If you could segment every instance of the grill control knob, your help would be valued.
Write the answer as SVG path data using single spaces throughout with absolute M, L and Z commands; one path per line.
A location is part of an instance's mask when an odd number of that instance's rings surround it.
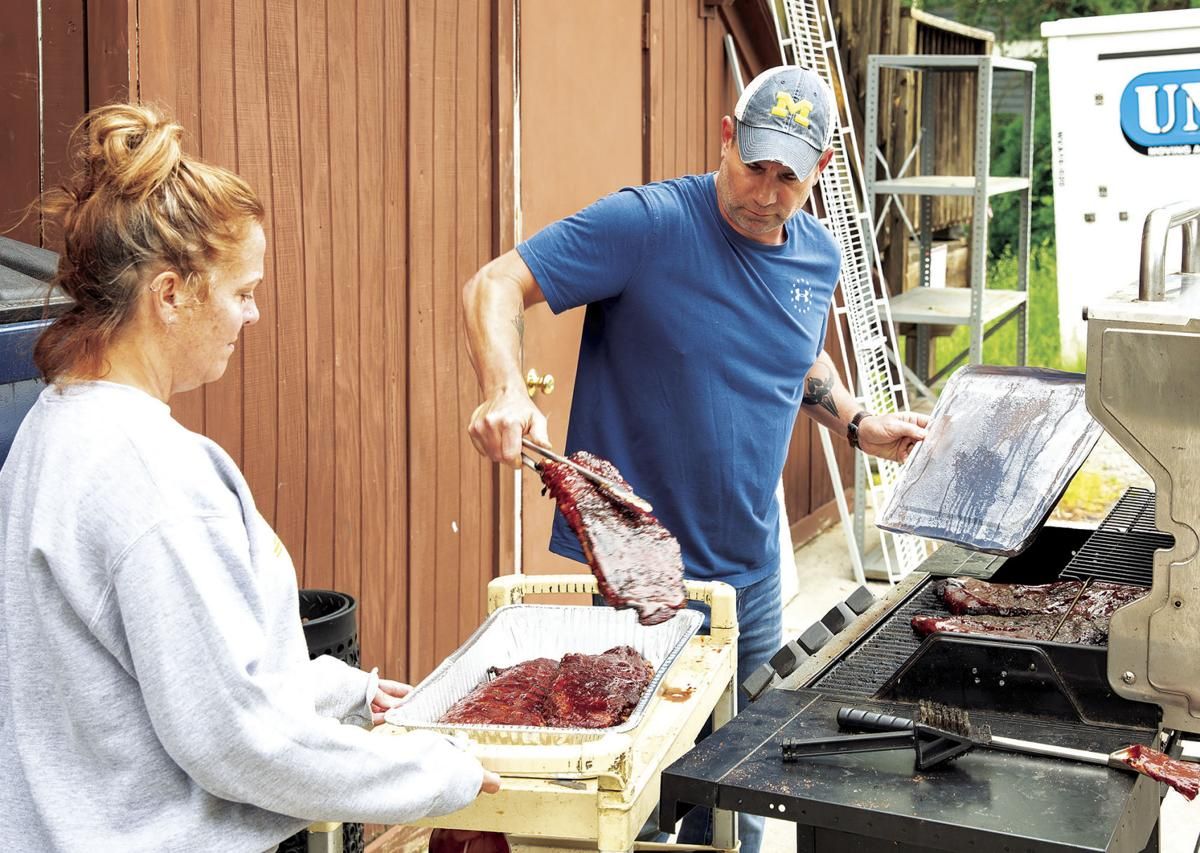
M 868 610 L 875 601 L 875 597 L 871 591 L 865 586 L 859 586 L 845 601 L 846 606 L 856 615 L 860 615 Z
M 833 635 L 823 623 L 816 622 L 803 632 L 797 640 L 800 647 L 810 655 L 814 654 L 821 648 L 833 639 Z
M 769 663 L 764 663 L 755 670 L 742 682 L 741 687 L 749 700 L 754 701 L 768 689 L 779 682 L 779 677 Z
M 803 661 L 810 656 L 794 639 L 781 647 L 770 660 L 770 665 L 780 677 L 785 678 L 791 675 Z
M 840 602 L 832 608 L 824 615 L 820 621 L 831 633 L 836 634 L 842 630 L 855 619 L 857 614 L 844 602 Z

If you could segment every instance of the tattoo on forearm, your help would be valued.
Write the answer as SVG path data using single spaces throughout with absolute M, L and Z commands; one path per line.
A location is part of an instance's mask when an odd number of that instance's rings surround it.
M 839 413 L 834 399 L 833 392 L 835 385 L 833 374 L 823 377 L 814 375 L 811 371 L 805 381 L 805 390 L 802 400 L 803 405 L 819 406 L 837 417 Z

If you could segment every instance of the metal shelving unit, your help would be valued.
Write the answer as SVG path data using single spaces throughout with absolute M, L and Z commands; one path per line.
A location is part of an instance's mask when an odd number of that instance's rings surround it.
M 1017 361 L 1023 365 L 1026 359 L 1027 303 L 1032 156 L 1034 63 L 994 56 L 966 55 L 873 55 L 869 56 L 865 126 L 867 159 L 872 162 L 865 179 L 868 200 L 882 195 L 890 197 L 880 210 L 876 231 L 892 202 L 921 247 L 921 286 L 890 298 L 892 322 L 915 325 L 917 344 L 916 358 L 918 387 L 934 383 L 968 357 L 971 364 L 982 363 L 984 339 L 1012 319 L 1017 323 Z M 933 94 L 938 73 L 972 71 L 976 74 L 975 175 L 935 175 L 934 141 L 937 137 L 937 118 Z M 878 130 L 881 68 L 922 73 L 921 126 L 916 145 L 894 176 L 878 145 Z M 934 196 L 969 196 L 974 199 L 970 244 L 970 288 L 929 288 L 932 241 L 932 205 Z M 1018 259 L 1018 291 L 986 288 L 988 199 L 1003 192 L 1020 194 L 1020 214 Z M 994 87 L 999 74 L 1012 74 L 1019 80 L 1023 129 L 1020 175 L 995 177 L 989 174 Z M 934 376 L 927 375 L 932 326 L 965 325 L 970 328 L 970 347 Z M 914 229 L 899 199 L 900 195 L 914 195 L 920 198 L 920 224 Z M 919 162 L 921 175 L 904 175 L 915 158 Z M 875 164 L 881 165 L 884 177 L 877 180 Z

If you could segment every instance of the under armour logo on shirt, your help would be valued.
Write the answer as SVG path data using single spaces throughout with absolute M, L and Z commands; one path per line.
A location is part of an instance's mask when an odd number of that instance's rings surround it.
M 813 300 L 812 288 L 806 279 L 800 278 L 793 281 L 790 290 L 790 298 L 793 306 L 799 315 L 807 314 L 812 306 Z

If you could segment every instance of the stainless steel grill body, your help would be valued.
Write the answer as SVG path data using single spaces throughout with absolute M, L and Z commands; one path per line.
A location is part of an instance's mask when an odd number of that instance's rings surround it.
M 1157 494 L 1156 527 L 1174 539 L 1171 547 L 1155 553 L 1151 594 L 1115 613 L 1111 623 L 1107 676 L 1114 690 L 1130 700 L 1160 704 L 1164 726 L 1182 731 L 1200 731 L 1200 273 L 1200 240 L 1200 205 L 1178 205 L 1150 213 L 1144 234 L 1142 279 L 1135 294 L 1133 288 L 1088 310 L 1087 405 L 1094 416 L 1154 480 Z M 1175 225 L 1184 228 L 1183 272 L 1168 277 L 1163 272 L 1167 230 Z

